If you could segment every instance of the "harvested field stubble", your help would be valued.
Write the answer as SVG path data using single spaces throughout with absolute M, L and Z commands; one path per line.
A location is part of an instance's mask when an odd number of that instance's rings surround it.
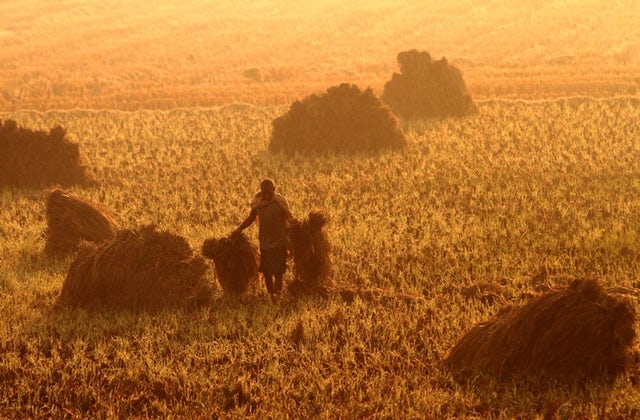
M 477 108 L 468 92 L 460 70 L 448 63 L 446 59 L 433 60 L 428 52 L 420 52 L 415 49 L 399 53 L 397 59 L 402 73 L 394 73 L 391 80 L 385 84 L 382 100 L 387 104 L 400 116 L 404 118 L 461 116 L 476 113 Z
M 392 290 L 378 289 L 361 289 L 350 287 L 340 287 L 333 290 L 332 291 L 338 294 L 345 303 L 353 303 L 357 297 L 358 298 L 366 302 L 400 302 L 408 304 L 424 301 L 424 296 L 409 293 L 397 292 Z
M 112 217 L 92 204 L 70 196 L 58 189 L 56 189 L 48 194 L 46 202 L 46 217 L 47 223 L 45 253 L 52 257 L 64 256 L 76 251 L 81 240 L 98 244 L 113 239 L 118 229 L 118 225 Z
M 203 259 L 194 255 L 192 250 L 184 238 L 167 232 L 158 232 L 153 224 L 134 230 L 120 230 L 114 240 L 102 245 L 84 244 L 70 267 L 62 288 L 58 303 L 62 306 L 92 309 L 105 308 L 154 311 L 175 308 L 191 308 L 210 303 L 213 296 L 212 287 L 206 279 L 207 265 Z
M 406 138 L 395 116 L 374 94 L 372 89 L 360 90 L 356 85 L 343 84 L 329 88 L 324 95 L 312 95 L 301 101 L 294 101 L 287 113 L 273 120 L 272 124 L 273 128 L 269 149 L 273 152 L 283 151 L 291 154 L 297 152 L 342 152 L 373 151 L 389 148 L 400 148 L 406 145 Z
M 331 221 L 324 228 L 331 243 L 332 279 L 340 289 L 327 300 L 289 298 L 289 290 L 280 298 L 216 299 L 222 292 L 213 272 L 206 276 L 216 292 L 212 306 L 196 312 L 113 316 L 113 310 L 85 316 L 85 310 L 52 311 L 69 265 L 50 262 L 37 253 L 45 244 L 38 236 L 45 230 L 43 194 L 12 190 L 0 192 L 0 275 L 16 287 L 1 290 L 2 418 L 171 417 L 175 412 L 190 418 L 261 416 L 321 417 L 542 418 L 552 403 L 558 403 L 557 418 L 638 418 L 639 364 L 610 385 L 597 383 L 580 386 L 526 380 L 497 384 L 491 378 L 460 387 L 440 365 L 457 338 L 478 322 L 491 319 L 505 300 L 520 305 L 536 294 L 592 272 L 601 274 L 603 284 L 628 294 L 638 312 L 640 213 L 640 148 L 640 105 L 637 99 L 535 101 L 485 101 L 477 118 L 411 122 L 409 147 L 405 152 L 380 155 L 290 159 L 265 153 L 270 125 L 280 106 L 232 111 L 208 109 L 118 111 L 26 112 L 14 114 L 29 126 L 68 126 L 80 138 L 93 140 L 80 145 L 98 169 L 104 201 L 122 224 L 137 220 L 161 220 L 186 238 L 198 254 L 205 238 L 226 236 L 215 227 L 236 226 L 254 189 L 252 181 L 238 185 L 230 180 L 267 176 L 278 179 L 304 218 L 320 201 Z M 480 302 L 484 291 L 497 295 L 492 305 Z M 481 293 L 463 296 L 473 280 Z M 255 225 L 244 231 L 256 246 Z M 80 198 L 98 197 L 96 192 L 75 191 Z M 480 282 L 503 286 L 502 290 L 482 289 Z M 398 300 L 405 293 L 423 298 Z M 292 259 L 287 281 L 294 280 Z M 300 320 L 303 334 L 293 334 Z
M 81 161 L 78 144 L 72 143 L 65 137 L 65 130 L 59 126 L 54 127 L 48 133 L 19 127 L 14 120 L 8 120 L 4 122 L 0 121 L 0 177 L 0 186 L 36 188 L 51 185 L 69 186 L 74 185 L 89 185 L 91 181 Z
M 213 260 L 218 280 L 225 294 L 232 295 L 241 295 L 248 291 L 250 284 L 257 282 L 258 278 L 258 252 L 255 246 L 252 245 L 244 233 L 234 233 L 229 236 L 218 239 L 214 238 L 206 239 L 202 247 L 202 255 Z
M 631 348 L 635 338 L 634 324 L 635 313 L 629 301 L 607 294 L 595 280 L 588 279 L 573 280 L 568 288 L 538 296 L 524 306 L 505 309 L 492 319 L 475 326 L 462 337 L 451 350 L 445 362 L 449 369 L 463 378 L 486 374 L 502 379 L 521 375 L 534 377 L 540 375 L 565 380 L 582 381 L 599 377 L 604 374 L 616 375 L 630 368 Z
M 323 228 L 328 221 L 327 217 L 319 212 L 310 212 L 307 219 L 292 224 L 288 229 L 288 235 L 293 258 L 295 280 L 289 285 L 289 289 L 293 294 L 326 293 L 330 282 L 329 276 L 331 272 L 330 245 L 326 234 Z

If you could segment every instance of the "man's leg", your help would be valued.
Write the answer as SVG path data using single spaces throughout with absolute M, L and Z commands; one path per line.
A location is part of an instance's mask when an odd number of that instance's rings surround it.
M 275 293 L 279 293 L 282 291 L 283 281 L 283 277 L 284 273 L 277 273 L 273 276 L 275 276 L 275 284 L 274 291 Z
M 278 268 L 275 273 L 275 293 L 281 293 L 283 286 L 283 277 L 286 270 L 286 265 L 287 251 L 286 246 L 283 246 L 277 250 Z
M 268 294 L 272 294 L 274 293 L 273 274 L 271 273 L 263 273 L 266 285 L 267 291 L 270 293 Z

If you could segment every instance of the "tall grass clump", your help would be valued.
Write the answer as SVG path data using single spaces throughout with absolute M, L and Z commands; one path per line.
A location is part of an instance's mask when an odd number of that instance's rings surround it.
M 406 143 L 406 139 L 395 116 L 374 94 L 371 89 L 361 90 L 357 86 L 345 83 L 328 89 L 326 93 L 321 95 L 314 94 L 301 101 L 295 101 L 285 114 L 273 120 L 272 125 L 273 129 L 269 149 L 274 152 L 296 153 L 376 151 L 383 149 L 394 149 L 403 147 Z
M 48 194 L 46 201 L 46 212 L 47 228 L 45 234 L 46 239 L 45 248 L 45 253 L 53 258 L 67 255 L 77 250 L 80 241 L 86 241 L 98 244 L 113 239 L 118 229 L 118 225 L 110 215 L 93 204 L 70 196 L 61 190 L 56 189 Z
M 440 60 L 433 60 L 428 52 L 420 52 L 414 49 L 399 53 L 397 57 L 401 72 L 393 74 L 392 78 L 385 85 L 382 100 L 391 107 L 397 115 L 406 118 L 463 116 L 477 112 L 477 108 L 468 92 L 460 70 L 451 64 L 444 58 Z
M 81 307 L 89 309 L 109 308 L 136 311 L 136 310 L 155 311 L 174 308 L 192 308 L 210 303 L 213 297 L 213 290 L 206 278 L 208 268 L 206 262 L 200 257 L 196 256 L 184 238 L 167 232 L 158 232 L 153 224 L 134 230 L 120 230 L 112 241 L 99 245 L 86 243 L 81 247 L 66 276 L 58 302 L 61 307 Z
M 523 306 L 505 309 L 491 320 L 478 324 L 460 338 L 446 359 L 445 364 L 455 373 L 464 378 L 485 374 L 501 379 L 517 376 L 544 376 L 563 380 L 582 381 L 595 378 L 606 374 L 614 376 L 627 370 L 631 363 L 631 350 L 635 337 L 634 325 L 635 311 L 628 300 L 607 294 L 595 280 L 589 279 L 574 280 L 568 288 L 540 295 Z
M 48 132 L 42 131 L 36 131 L 18 126 L 14 120 L 0 121 L 0 182 L 0 186 L 35 188 L 54 185 L 66 186 L 75 185 L 87 185 L 91 183 L 91 179 L 87 174 L 86 167 L 82 165 L 78 144 L 70 142 L 66 137 L 65 129 L 57 125 Z

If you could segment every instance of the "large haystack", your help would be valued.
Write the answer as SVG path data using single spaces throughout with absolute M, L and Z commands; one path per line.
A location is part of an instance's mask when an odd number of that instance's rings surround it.
M 331 272 L 330 245 L 323 228 L 328 220 L 326 216 L 319 212 L 310 212 L 306 220 L 292 224 L 288 229 L 289 242 L 294 262 L 294 273 L 295 279 L 293 283 L 289 285 L 289 289 L 293 294 L 326 293 Z
M 452 349 L 444 363 L 455 373 L 467 377 L 485 374 L 504 379 L 518 375 L 551 377 L 563 380 L 582 381 L 605 374 L 616 375 L 626 370 L 630 362 L 630 350 L 635 337 L 633 325 L 635 318 L 633 307 L 627 300 L 607 294 L 595 280 L 575 280 L 568 288 L 538 296 L 522 307 L 508 308 L 489 321 L 476 325 L 461 338 Z
M 135 230 L 120 230 L 114 240 L 101 245 L 87 244 L 81 248 L 71 266 L 65 279 L 59 300 L 61 306 L 86 308 L 91 309 L 106 308 L 154 311 L 170 308 L 191 308 L 209 303 L 213 296 L 213 289 L 206 277 L 208 266 L 202 258 L 195 255 L 185 239 L 167 232 L 158 232 L 154 226 L 146 226 Z
M 57 185 L 63 186 L 76 185 L 86 185 L 91 182 L 81 161 L 78 144 L 72 143 L 65 137 L 65 130 L 59 126 L 52 128 L 48 133 L 19 127 L 14 120 L 8 120 L 4 122 L 0 121 L 0 182 L 0 186 L 37 188 L 42 186 Z
M 59 189 L 55 189 L 47 195 L 46 206 L 46 217 L 47 223 L 45 253 L 52 257 L 64 256 L 76 251 L 81 240 L 99 244 L 113 239 L 118 229 L 118 225 L 112 217 L 92 204 L 69 196 Z
M 401 73 L 394 73 L 391 80 L 385 84 L 382 100 L 392 108 L 396 114 L 404 118 L 435 117 L 462 116 L 477 113 L 477 108 L 468 92 L 460 70 L 448 63 L 445 58 L 438 60 L 433 60 L 428 52 L 418 52 L 416 49 L 399 53 L 397 59 L 400 65 Z
M 238 232 L 226 237 L 219 239 L 213 238 L 205 240 L 202 249 L 202 254 L 206 257 L 213 260 L 218 280 L 225 294 L 230 295 L 240 295 L 246 293 L 250 284 L 257 282 L 258 278 L 258 252 L 255 246 L 250 243 L 246 235 Z
M 269 147 L 272 152 L 283 151 L 287 153 L 302 152 L 343 152 L 372 151 L 389 148 L 400 148 L 406 144 L 406 138 L 400 127 L 396 118 L 390 111 L 373 93 L 371 89 L 363 91 L 354 85 L 343 84 L 329 88 L 324 95 L 312 95 L 301 101 L 294 102 L 287 113 L 273 120 L 273 130 Z

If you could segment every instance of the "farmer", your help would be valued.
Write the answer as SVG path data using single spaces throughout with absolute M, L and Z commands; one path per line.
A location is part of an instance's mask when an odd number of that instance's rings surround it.
M 251 210 L 249 215 L 234 232 L 239 233 L 249 226 L 258 218 L 259 228 L 260 258 L 259 271 L 263 273 L 267 289 L 270 294 L 281 293 L 283 276 L 286 270 L 287 249 L 286 244 L 286 230 L 288 222 L 293 220 L 286 197 L 275 193 L 276 188 L 272 180 L 264 179 L 260 185 L 260 191 L 255 196 L 251 204 Z

